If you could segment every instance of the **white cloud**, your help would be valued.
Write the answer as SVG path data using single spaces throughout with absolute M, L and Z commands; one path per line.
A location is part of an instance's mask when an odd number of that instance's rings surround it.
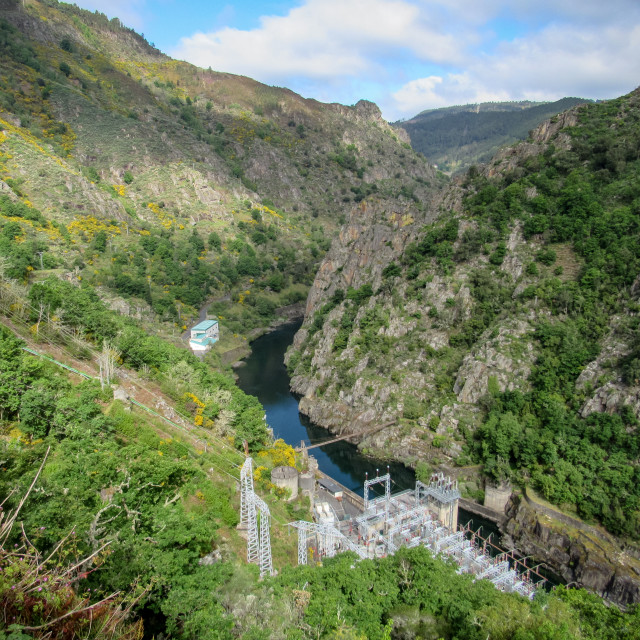
M 498 17 L 523 21 L 530 25 L 550 23 L 556 21 L 569 21 L 574 24 L 595 25 L 610 24 L 614 22 L 625 23 L 636 20 L 640 14 L 640 3 L 634 0 L 561 0 L 418 0 L 420 5 L 431 10 L 436 6 L 451 19 L 452 18 L 472 24 L 480 25 Z
M 285 0 L 296 4 L 283 16 L 261 16 L 258 27 L 245 30 L 228 27 L 214 27 L 181 39 L 171 54 L 203 67 L 246 75 L 271 84 L 284 86 L 325 101 L 341 100 L 353 103 L 362 97 L 377 100 L 388 118 L 410 117 L 423 109 L 471 102 L 518 99 L 549 100 L 571 95 L 586 97 L 612 97 L 633 89 L 640 81 L 640 2 L 634 0 L 445 0 Z M 77 0 L 79 5 L 120 17 L 125 23 L 140 29 L 143 15 L 170 16 L 172 10 L 190 10 L 189 0 L 177 3 L 166 0 Z M 221 16 L 237 10 L 233 4 L 227 4 Z
M 378 73 L 381 68 L 378 58 L 386 54 L 391 57 L 410 54 L 420 60 L 441 63 L 457 62 L 462 59 L 461 48 L 457 39 L 437 27 L 419 6 L 405 0 L 308 0 L 305 4 L 292 10 L 285 16 L 262 16 L 259 28 L 243 31 L 227 27 L 208 33 L 199 33 L 183 39 L 172 54 L 201 66 L 248 75 L 267 81 L 277 81 L 293 75 L 328 79 Z
M 443 96 L 437 94 L 436 88 L 443 83 L 443 78 L 439 76 L 430 76 L 413 80 L 404 85 L 400 90 L 393 94 L 396 104 L 397 109 L 402 113 L 414 115 L 419 111 L 424 109 L 424 105 L 429 105 L 430 109 L 440 106 L 447 106 Z
M 411 116 L 424 109 L 454 104 L 462 104 L 498 100 L 554 100 L 565 96 L 609 98 L 628 92 L 640 84 L 640 25 L 631 23 L 627 25 L 604 26 L 600 28 L 569 25 L 552 25 L 536 34 L 500 44 L 497 49 L 489 54 L 481 54 L 460 73 L 445 74 L 436 84 L 431 77 L 410 81 L 393 94 L 387 110 L 392 117 Z

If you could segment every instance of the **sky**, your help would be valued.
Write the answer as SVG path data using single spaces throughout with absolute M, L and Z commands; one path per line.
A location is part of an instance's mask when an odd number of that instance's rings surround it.
M 249 76 L 266 84 L 289 88 L 307 98 L 352 105 L 362 98 L 378 103 L 386 120 L 407 119 L 426 109 L 479 102 L 519 100 L 551 101 L 566 97 L 605 99 L 623 95 L 640 85 L 640 0 L 242 0 L 227 3 L 210 0 L 74 0 L 78 6 L 102 12 L 137 30 L 166 54 L 206 68 Z

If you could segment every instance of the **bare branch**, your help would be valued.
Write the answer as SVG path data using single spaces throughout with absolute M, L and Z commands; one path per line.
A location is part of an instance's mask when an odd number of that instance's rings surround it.
M 93 609 L 106 602 L 118 596 L 121 592 L 114 592 L 113 594 L 96 603 L 80 609 L 75 609 L 57 618 L 42 625 L 36 626 L 28 626 L 20 627 L 21 630 L 30 631 L 34 631 L 46 628 L 53 625 L 70 616 L 89 610 Z
M 4 543 L 9 535 L 12 528 L 22 507 L 33 489 L 43 469 L 50 451 L 50 445 L 46 452 L 42 462 L 29 488 L 22 498 L 19 504 L 8 519 L 0 528 L 0 544 Z

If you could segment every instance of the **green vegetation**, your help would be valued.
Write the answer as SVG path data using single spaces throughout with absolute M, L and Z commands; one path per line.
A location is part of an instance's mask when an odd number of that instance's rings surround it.
M 322 567 L 306 567 L 285 570 L 278 582 L 292 588 L 304 625 L 320 637 L 380 640 L 387 638 L 453 638 L 509 640 L 516 638 L 526 640 L 562 640 L 572 638 L 638 638 L 639 609 L 622 615 L 616 608 L 608 608 L 596 597 L 579 590 L 560 589 L 552 595 L 540 593 L 532 604 L 517 596 L 502 594 L 485 581 L 473 582 L 470 577 L 456 575 L 455 566 L 434 558 L 423 548 L 399 550 L 396 554 L 382 560 L 354 562 L 355 556 L 347 553 L 324 562 Z M 303 638 L 308 636 L 293 628 L 291 637 Z
M 595 413 L 585 419 L 577 415 L 585 394 L 576 387 L 576 379 L 586 364 L 595 358 L 611 315 L 626 311 L 628 292 L 640 269 L 640 228 L 637 224 L 640 129 L 637 124 L 637 95 L 582 108 L 578 126 L 571 128 L 572 150 L 562 152 L 551 147 L 541 155 L 527 159 L 510 175 L 501 180 L 474 179 L 475 194 L 467 202 L 474 215 L 499 230 L 516 218 L 522 219 L 525 235 L 543 234 L 545 246 L 537 254 L 536 261 L 548 267 L 557 262 L 556 243 L 570 243 L 584 264 L 575 280 L 564 281 L 552 276 L 543 277 L 520 294 L 523 301 L 536 297 L 551 311 L 551 319 L 539 323 L 533 336 L 538 346 L 538 358 L 531 379 L 533 391 L 497 393 L 488 400 L 488 418 L 471 443 L 488 474 L 498 480 L 510 476 L 522 482 L 526 477 L 549 501 L 574 509 L 586 520 L 598 519 L 612 532 L 637 538 L 640 530 L 640 465 L 640 432 L 637 419 L 628 407 L 613 415 Z M 638 352 L 633 350 L 617 364 L 624 373 L 634 370 Z M 525 191 L 534 188 L 538 195 L 527 199 Z M 617 118 L 616 129 L 610 127 L 611 118 Z M 491 203 L 486 201 L 486 192 L 492 191 Z M 637 323 L 630 317 L 631 332 Z
M 188 639 L 337 638 L 637 638 L 638 610 L 623 614 L 578 590 L 560 590 L 530 603 L 463 576 L 421 548 L 361 564 L 347 554 L 316 567 L 293 568 L 295 541 L 282 523 L 307 514 L 305 502 L 286 504 L 267 478 L 274 464 L 295 464 L 295 453 L 283 443 L 271 443 L 260 403 L 237 389 L 217 347 L 200 362 L 177 337 L 207 301 L 220 321 L 225 348 L 237 352 L 252 331 L 270 325 L 278 307 L 304 300 L 319 263 L 351 208 L 385 232 L 388 246 L 407 246 L 405 253 L 377 262 L 377 285 L 358 277 L 332 289 L 307 325 L 307 339 L 288 364 L 296 373 L 311 374 L 312 351 L 331 315 L 335 330 L 331 372 L 317 392 L 329 401 L 364 377 L 368 395 L 388 391 L 382 409 L 397 415 L 402 435 L 421 430 L 412 445 L 429 447 L 433 455 L 417 464 L 423 478 L 464 439 L 467 445 L 457 462 L 480 461 L 487 476 L 535 486 L 548 499 L 631 538 L 638 532 L 638 427 L 631 410 L 581 418 L 578 411 L 592 389 L 575 385 L 578 374 L 596 356 L 610 316 L 616 313 L 630 350 L 606 366 L 630 384 L 640 379 L 640 335 L 631 288 L 639 270 L 637 106 L 632 98 L 585 109 L 570 150 L 553 148 L 490 180 L 478 169 L 469 173 L 465 211 L 420 229 L 420 222 L 433 219 L 428 197 L 443 181 L 377 117 L 374 106 L 360 102 L 349 117 L 280 89 L 168 59 L 118 20 L 51 0 L 29 0 L 0 20 L 0 177 L 6 188 L 0 199 L 0 311 L 4 322 L 37 348 L 91 370 L 105 357 L 128 392 L 130 384 L 185 416 L 184 429 L 114 398 L 110 386 L 68 375 L 44 359 L 29 355 L 11 331 L 0 328 L 0 528 L 16 509 L 45 457 L 44 468 L 15 525 L 0 531 L 0 640 L 40 638 L 142 637 Z M 537 359 L 526 389 L 506 393 L 493 377 L 477 412 L 450 420 L 439 409 L 454 402 L 453 384 L 465 355 L 488 336 L 500 336 L 500 323 L 513 313 L 535 317 L 535 331 L 512 344 L 514 351 L 534 344 Z M 258 583 L 256 568 L 243 565 L 245 544 L 234 529 L 238 519 L 237 475 L 244 442 L 259 462 L 255 480 L 273 512 L 273 549 L 280 575 Z M 510 264 L 510 236 L 517 224 L 531 244 L 519 287 L 503 269 Z M 34 25 L 32 41 L 9 23 Z M 429 380 L 417 395 L 407 380 Z M 439 335 L 433 346 L 424 336 L 431 330 Z
M 488 162 L 499 148 L 527 138 L 530 131 L 546 120 L 576 105 L 590 101 L 576 98 L 564 98 L 552 103 L 485 103 L 460 107 L 449 107 L 425 111 L 407 121 L 394 124 L 406 130 L 410 137 L 412 147 L 423 154 L 443 171 L 462 172 L 478 162 Z
M 166 617 L 169 628 L 179 623 L 180 609 L 166 597 L 171 588 L 176 592 L 217 584 L 219 572 L 197 565 L 198 557 L 210 551 L 219 525 L 235 525 L 237 517 L 226 482 L 207 473 L 209 466 L 231 471 L 238 458 L 232 453 L 196 454 L 190 444 L 171 437 L 160 438 L 153 424 L 124 410 L 122 403 L 111 399 L 111 390 L 101 391 L 99 383 L 86 381 L 74 386 L 56 367 L 21 351 L 21 343 L 2 328 L 0 344 L 2 414 L 3 436 L 1 445 L 4 469 L 0 491 L 8 499 L 3 508 L 15 506 L 33 478 L 33 471 L 49 447 L 50 452 L 38 486 L 22 515 L 26 537 L 14 530 L 11 543 L 33 545 L 46 557 L 61 540 L 66 540 L 64 551 L 56 561 L 69 566 L 101 549 L 100 554 L 72 575 L 74 592 L 95 603 L 114 591 L 145 588 L 144 603 Z M 41 576 L 26 574 L 21 583 L 22 597 L 33 589 L 37 596 L 21 600 L 12 593 L 8 571 L 20 571 L 15 552 L 1 557 L 4 579 L 0 580 L 0 597 L 5 604 L 3 617 L 13 610 L 16 616 L 3 622 L 30 625 L 56 618 L 38 603 L 48 596 L 37 594 L 37 582 L 46 585 Z M 221 615 L 220 606 L 212 601 L 207 616 Z
M 487 418 L 478 431 L 468 435 L 469 451 L 484 464 L 485 472 L 496 481 L 508 478 L 520 483 L 530 483 L 551 502 L 575 510 L 583 519 L 601 521 L 610 531 L 637 539 L 640 528 L 640 429 L 630 406 L 615 414 L 593 414 L 583 419 L 578 413 L 586 393 L 575 384 L 584 366 L 596 357 L 611 316 L 627 311 L 629 291 L 640 269 L 640 228 L 637 224 L 640 129 L 637 124 L 638 100 L 636 94 L 601 105 L 589 105 L 580 110 L 579 125 L 569 130 L 573 146 L 568 152 L 551 147 L 539 155 L 525 159 L 511 173 L 491 179 L 470 172 L 470 190 L 464 205 L 478 226 L 475 232 L 466 232 L 455 260 L 468 259 L 483 250 L 489 254 L 489 264 L 499 266 L 506 256 L 505 235 L 519 219 L 526 237 L 541 239 L 543 246 L 534 257 L 542 267 L 551 267 L 557 262 L 556 246 L 569 242 L 582 264 L 575 280 L 561 278 L 530 263 L 526 274 L 536 280 L 514 300 L 511 287 L 501 286 L 489 269 L 477 270 L 471 278 L 474 305 L 472 315 L 450 339 L 450 344 L 473 346 L 486 328 L 534 298 L 551 312 L 550 318 L 538 322 L 533 338 L 539 354 L 531 375 L 532 391 L 492 392 L 486 399 Z M 402 259 L 409 266 L 431 255 L 442 270 L 451 268 L 451 239 L 455 240 L 453 221 L 450 239 L 443 228 L 430 230 L 418 244 L 411 246 Z M 617 363 L 628 379 L 636 379 L 637 347 Z M 635 319 L 629 317 L 629 330 L 637 331 Z M 611 119 L 616 118 L 616 129 L 610 127 Z
M 537 153 L 512 154 L 509 168 L 501 171 L 498 159 L 489 170 L 470 169 L 461 190 L 462 210 L 441 212 L 440 218 L 415 234 L 402 253 L 380 269 L 379 287 L 361 300 L 353 290 L 343 299 L 340 289 L 333 290 L 307 325 L 307 339 L 289 359 L 289 367 L 297 375 L 322 377 L 322 402 L 331 402 L 357 382 L 367 389 L 367 403 L 354 401 L 354 414 L 372 406 L 370 397 L 399 419 L 400 428 L 390 436 L 385 447 L 417 447 L 416 464 L 424 457 L 434 466 L 440 462 L 481 463 L 485 476 L 497 482 L 509 479 L 517 486 L 531 486 L 551 502 L 626 539 L 640 540 L 640 438 L 635 393 L 617 385 L 635 385 L 640 378 L 640 341 L 636 279 L 640 271 L 639 180 L 640 169 L 640 99 L 636 91 L 627 97 L 579 109 L 577 124 L 560 132 L 569 142 L 539 145 Z M 616 380 L 615 392 L 604 414 L 583 409 L 597 388 Z M 337 333 L 328 356 L 319 359 L 313 351 L 330 314 Z M 607 359 L 600 357 L 603 341 L 623 343 Z M 598 373 L 584 380 L 578 378 L 590 362 Z M 430 343 L 444 334 L 447 343 L 431 348 Z M 481 388 L 464 388 L 468 376 Z M 382 328 L 397 327 L 397 338 Z M 348 251 L 364 251 L 357 243 Z
M 233 532 L 239 507 L 227 480 L 236 473 L 240 456 L 216 443 L 206 452 L 195 450 L 189 436 L 160 434 L 168 428 L 127 410 L 96 382 L 73 383 L 58 368 L 23 351 L 21 342 L 3 328 L 0 332 L 1 453 L 4 469 L 0 482 L 4 512 L 10 515 L 32 482 L 38 465 L 44 460 L 43 470 L 20 516 L 23 526 L 3 529 L 0 556 L 0 601 L 3 605 L 1 638 L 94 638 L 105 628 L 118 640 L 139 637 L 143 624 L 146 634 L 161 634 L 181 640 L 248 638 L 367 638 L 410 637 L 458 638 L 597 639 L 638 638 L 640 608 L 623 613 L 584 591 L 560 589 L 553 594 L 540 593 L 533 602 L 497 591 L 490 583 L 457 574 L 455 565 L 435 558 L 424 548 L 405 550 L 385 559 L 357 562 L 354 554 L 342 554 L 317 566 L 292 567 L 279 555 L 280 575 L 258 583 L 255 567 L 242 566 L 227 545 L 240 549 L 244 543 Z M 278 444 L 266 454 L 278 465 L 288 458 L 289 448 Z M 272 535 L 294 558 L 295 538 L 287 536 L 280 543 L 275 521 Z M 213 564 L 199 562 L 213 550 L 222 554 Z M 74 614 L 62 625 L 62 619 L 75 610 L 86 613 L 93 604 L 93 616 Z M 245 610 L 247 597 L 255 601 L 255 609 Z M 41 558 L 38 572 L 33 570 L 33 558 Z M 195 362 L 182 371 L 196 373 Z M 280 508 L 271 497 L 272 509 Z

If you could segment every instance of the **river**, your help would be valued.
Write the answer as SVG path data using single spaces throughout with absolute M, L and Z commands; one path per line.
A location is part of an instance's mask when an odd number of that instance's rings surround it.
M 298 399 L 290 392 L 288 375 L 284 362 L 284 355 L 300 325 L 299 321 L 282 325 L 273 331 L 258 338 L 251 345 L 252 353 L 237 370 L 238 386 L 247 393 L 256 396 L 264 406 L 269 426 L 273 429 L 275 436 L 294 446 L 299 446 L 302 440 L 308 445 L 335 437 L 331 432 L 312 423 L 298 412 Z M 320 470 L 358 494 L 363 496 L 363 484 L 366 472 L 373 478 L 378 468 L 381 474 L 386 473 L 388 463 L 391 475 L 393 492 L 415 486 L 415 475 L 413 471 L 401 464 L 384 462 L 363 455 L 354 444 L 344 441 L 316 448 L 309 452 L 317 459 Z
M 238 386 L 247 393 L 256 396 L 264 406 L 268 424 L 273 429 L 275 437 L 297 447 L 302 440 L 308 445 L 335 437 L 331 432 L 312 423 L 298 412 L 298 399 L 290 392 L 288 375 L 284 362 L 284 355 L 300 325 L 299 322 L 285 324 L 251 342 L 251 353 L 237 370 Z M 388 463 L 392 481 L 392 492 L 415 487 L 415 475 L 413 470 L 397 462 L 389 463 L 366 456 L 354 445 L 345 440 L 313 449 L 310 453 L 317 458 L 320 470 L 361 496 L 366 473 L 373 478 L 378 470 L 382 474 L 386 473 Z M 481 527 L 485 536 L 491 533 L 498 535 L 496 525 L 491 522 L 459 509 L 459 523 L 465 525 L 470 521 L 474 531 Z M 378 485 L 373 485 L 372 492 L 379 491 Z

